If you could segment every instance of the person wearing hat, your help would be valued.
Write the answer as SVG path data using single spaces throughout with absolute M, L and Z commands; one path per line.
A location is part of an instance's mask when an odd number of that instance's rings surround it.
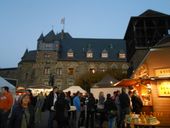
M 34 110 L 33 106 L 30 105 L 30 96 L 27 94 L 23 94 L 25 95 L 20 96 L 18 103 L 18 105 L 14 106 L 13 110 L 12 111 L 11 118 L 9 120 L 9 127 L 7 128 L 34 128 Z

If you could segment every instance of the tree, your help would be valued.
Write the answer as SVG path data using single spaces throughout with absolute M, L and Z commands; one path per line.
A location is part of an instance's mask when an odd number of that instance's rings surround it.
M 103 72 L 97 72 L 93 73 L 89 72 L 86 72 L 83 74 L 77 79 L 75 83 L 80 86 L 87 91 L 90 91 L 90 88 L 96 83 L 102 80 L 103 77 L 108 74 L 118 80 L 120 80 L 126 78 L 127 78 L 127 74 L 123 73 L 123 70 L 119 69 L 108 69 L 107 71 Z

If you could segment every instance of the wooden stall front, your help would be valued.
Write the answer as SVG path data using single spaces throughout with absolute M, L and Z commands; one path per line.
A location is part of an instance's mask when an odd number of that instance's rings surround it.
M 153 111 L 157 113 L 157 117 L 160 121 L 161 122 L 161 126 L 169 126 L 170 128 L 170 79 L 158 79 L 151 81 L 152 91 L 152 97 L 153 107 Z
M 141 98 L 143 102 L 143 106 L 144 104 L 142 111 L 146 113 L 147 114 L 154 113 L 154 114 L 160 122 L 160 125 L 158 126 L 163 126 L 170 127 L 170 78 L 157 78 L 153 79 L 125 79 L 117 83 L 115 86 L 119 86 L 126 87 L 130 89 L 137 90 L 139 95 Z
M 115 86 L 119 87 L 117 86 L 122 87 L 126 87 L 130 90 L 136 90 L 138 93 L 143 102 L 143 107 L 142 111 L 146 113 L 146 114 L 150 114 L 150 112 L 153 112 L 153 106 L 152 97 L 152 93 L 151 89 L 150 80 L 136 79 L 124 79 L 122 80 L 115 85 Z

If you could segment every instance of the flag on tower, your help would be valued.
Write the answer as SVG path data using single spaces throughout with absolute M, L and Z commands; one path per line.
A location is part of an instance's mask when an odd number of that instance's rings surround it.
M 61 20 L 61 24 L 65 24 L 65 18 L 64 16 Z

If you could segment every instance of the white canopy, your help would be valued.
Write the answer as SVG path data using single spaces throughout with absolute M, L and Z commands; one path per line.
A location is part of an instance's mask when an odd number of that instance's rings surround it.
M 5 87 L 3 86 L 7 86 L 11 92 L 15 92 L 15 86 L 14 86 L 6 80 L 0 76 L 0 88 Z
M 87 92 L 84 90 L 79 86 L 70 86 L 70 87 L 62 91 L 65 92 L 66 92 L 70 91 L 71 93 L 72 94 L 77 92 L 78 91 L 84 94 L 85 93 Z

